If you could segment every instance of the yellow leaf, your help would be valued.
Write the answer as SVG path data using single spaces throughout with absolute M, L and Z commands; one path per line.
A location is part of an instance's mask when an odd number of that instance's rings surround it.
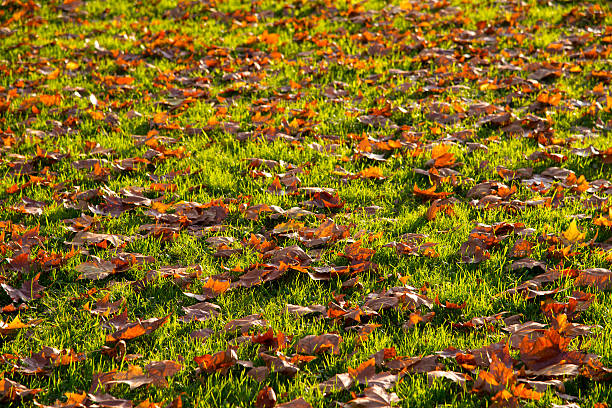
M 168 113 L 161 111 L 163 112 L 156 113 L 153 118 L 153 122 L 156 124 L 162 124 L 166 123 L 169 117 Z
M 273 233 L 276 234 L 298 231 L 304 228 L 304 223 L 298 222 L 294 220 L 290 220 L 287 222 L 278 224 L 273 230 Z
M 586 235 L 585 233 L 581 233 L 577 226 L 576 221 L 572 220 L 571 224 L 567 230 L 563 232 L 563 236 L 571 243 L 574 243 L 585 240 Z
M 66 69 L 71 70 L 76 70 L 79 66 L 79 64 L 75 62 L 68 62 L 66 65 Z

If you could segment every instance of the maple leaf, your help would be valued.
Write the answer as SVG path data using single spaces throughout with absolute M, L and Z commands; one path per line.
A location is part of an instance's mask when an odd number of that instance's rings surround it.
M 450 146 L 445 144 L 439 144 L 432 147 L 431 161 L 426 164 L 430 167 L 439 168 L 452 166 L 456 160 L 454 154 L 449 152 Z
M 356 174 L 352 177 L 350 178 L 361 178 L 370 179 L 383 180 L 387 178 L 383 175 L 383 174 L 382 170 L 378 167 L 369 167 L 365 169 Z
M 247 332 L 250 328 L 255 327 L 263 327 L 267 326 L 267 322 L 262 319 L 262 314 L 253 314 L 244 317 L 227 322 L 224 327 L 224 330 L 228 332 L 234 332 L 239 331 L 243 333 Z
M 226 281 L 218 280 L 213 278 L 209 278 L 202 287 L 203 292 L 204 296 L 209 298 L 213 298 L 224 292 L 228 290 L 230 286 L 230 282 Z
M 0 320 L 0 334 L 4 336 L 13 336 L 21 329 L 25 328 L 30 327 L 37 324 L 43 320 L 34 320 L 24 323 L 20 320 L 19 316 L 16 316 L 10 323 Z
M 126 316 L 126 320 L 117 323 L 118 330 L 113 333 L 106 336 L 106 342 L 112 343 L 121 340 L 129 340 L 150 333 L 154 331 L 166 323 L 169 319 L 170 315 L 158 319 L 156 318 L 147 319 L 142 321 L 138 320 L 135 322 L 127 322 L 127 314 Z
M 0 402 L 8 403 L 17 402 L 23 401 L 29 399 L 44 390 L 41 389 L 30 389 L 23 385 L 5 378 L 0 378 Z
M 52 406 L 43 405 L 36 401 L 35 400 L 35 405 L 42 408 L 70 408 L 84 406 L 87 401 L 88 397 L 85 392 L 79 393 L 65 392 L 66 402 L 61 402 L 60 400 L 56 400 L 55 404 Z
M 301 397 L 282 404 L 277 405 L 276 408 L 312 408 L 312 406 Z
M 126 299 L 122 298 L 114 302 L 110 302 L 110 292 L 103 297 L 95 302 L 93 306 L 89 306 L 89 302 L 84 305 L 83 309 L 89 312 L 94 315 L 100 315 L 105 317 L 118 312 L 123 304 L 125 304 Z
M 179 318 L 182 322 L 198 321 L 202 322 L 210 319 L 216 316 L 220 313 L 220 306 L 206 302 L 200 302 L 200 303 L 187 307 L 183 307 L 183 309 L 186 313 L 186 315 Z
M 135 237 L 129 237 L 121 235 L 111 234 L 99 234 L 86 231 L 79 231 L 73 238 L 73 240 L 65 243 L 67 245 L 83 246 L 92 245 L 98 246 L 102 248 L 106 248 L 109 246 L 118 247 L 122 245 L 126 242 L 129 242 L 135 239 Z
M 40 276 L 40 272 L 32 278 L 32 279 L 28 281 L 24 281 L 20 289 L 14 288 L 4 283 L 0 284 L 5 291 L 15 303 L 20 302 L 28 302 L 34 299 L 42 297 L 41 293 L 45 288 L 38 283 Z
M 256 398 L 255 405 L 256 408 L 271 408 L 275 406 L 277 398 L 275 392 L 272 387 L 266 386 L 259 391 Z
M 102 261 L 100 262 L 85 262 L 78 265 L 74 268 L 80 273 L 78 279 L 83 279 L 98 280 L 103 279 L 116 272 L 116 266 L 113 262 L 109 261 Z
M 170 360 L 150 362 L 143 371 L 141 367 L 129 364 L 127 371 L 114 371 L 94 375 L 94 379 L 91 388 L 91 393 L 99 387 L 121 383 L 129 385 L 131 390 L 142 386 L 151 384 L 156 386 L 167 387 L 168 385 L 166 378 L 174 375 L 183 367 L 180 363 Z
M 612 207 L 608 207 L 608 214 L 602 215 L 595 219 L 594 219 L 593 223 L 598 226 L 606 227 L 611 228 L 612 226 Z
M 413 192 L 416 196 L 421 198 L 426 201 L 431 201 L 439 199 L 444 199 L 453 194 L 452 192 L 435 192 L 437 186 L 433 186 L 425 190 L 420 189 L 416 183 L 414 184 Z
M 563 236 L 569 243 L 574 244 L 582 241 L 585 239 L 586 235 L 585 233 L 581 233 L 577 226 L 576 221 L 577 220 L 572 220 L 567 230 L 562 233 Z
M 317 336 L 313 335 L 310 335 L 300 339 L 296 345 L 297 352 L 305 354 L 318 354 L 326 352 L 329 352 L 333 354 L 339 354 L 339 346 L 342 341 L 342 337 L 339 335 L 330 333 Z
M 79 362 L 85 361 L 86 357 L 84 353 L 77 353 L 70 349 L 59 350 L 51 347 L 44 347 L 39 353 L 32 353 L 29 357 L 21 359 L 21 364 L 16 367 L 19 372 L 25 375 L 38 375 L 43 374 L 48 375 L 54 367 L 68 365 Z
M 496 395 L 517 383 L 517 377 L 513 369 L 500 360 L 496 354 L 493 354 L 490 366 L 488 371 L 483 370 L 479 372 L 479 376 L 474 384 L 474 390 L 487 392 L 487 393 Z
M 589 268 L 584 270 L 580 271 L 574 282 L 575 286 L 587 286 L 594 287 L 600 290 L 606 290 L 612 287 L 612 271 L 604 268 Z
M 452 371 L 443 371 L 435 370 L 427 373 L 427 376 L 429 384 L 432 384 L 434 380 L 440 378 L 449 380 L 458 384 L 463 388 L 466 389 L 466 382 L 472 380 L 472 377 L 468 374 L 461 373 Z
M 348 373 L 340 373 L 342 374 L 337 374 L 333 377 L 318 385 L 319 391 L 325 394 L 329 393 L 348 389 L 353 386 L 354 382 L 354 378 Z
M 292 336 L 288 336 L 284 333 L 280 331 L 275 334 L 274 330 L 270 327 L 266 332 L 256 335 L 251 336 L 251 342 L 257 344 L 261 344 L 260 352 L 275 351 L 281 350 L 287 347 L 289 341 L 291 340 Z
M 376 386 L 377 385 L 363 389 L 363 393 L 349 401 L 345 406 L 352 408 L 383 408 L 390 407 L 400 401 L 399 397 L 394 393 L 389 393 L 382 387 Z
M 426 323 L 432 320 L 435 315 L 435 312 L 431 312 L 424 315 L 422 315 L 420 311 L 416 311 L 418 312 L 411 313 L 408 320 L 401 326 L 403 330 L 407 331 L 411 329 L 421 323 Z
M 195 356 L 194 361 L 198 364 L 200 372 L 211 374 L 215 372 L 218 372 L 225 375 L 233 365 L 234 366 L 238 360 L 237 355 L 234 349 L 228 348 L 227 350 L 218 352 L 212 355 L 208 354 L 201 356 Z

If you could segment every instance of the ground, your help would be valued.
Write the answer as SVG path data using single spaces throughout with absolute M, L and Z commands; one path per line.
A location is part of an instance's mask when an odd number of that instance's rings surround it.
M 612 91 L 612 13 L 608 2 L 522 1 L 216 1 L 47 1 L 4 0 L 0 9 L 0 308 L 0 402 L 17 406 L 155 407 L 172 406 L 343 407 L 522 406 L 607 407 L 612 399 L 612 271 Z

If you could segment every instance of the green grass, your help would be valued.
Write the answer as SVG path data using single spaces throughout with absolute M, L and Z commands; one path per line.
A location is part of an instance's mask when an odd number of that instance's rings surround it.
M 611 256 L 588 245 L 578 247 L 574 256 L 550 259 L 547 243 L 535 239 L 542 234 L 561 235 L 575 218 L 586 239 L 600 243 L 612 238 L 611 228 L 593 224 L 604 211 L 582 206 L 593 194 L 565 191 L 562 207 L 535 206 L 516 211 L 477 208 L 465 195 L 474 185 L 489 180 L 504 182 L 495 169 L 533 167 L 534 175 L 557 165 L 589 180 L 612 180 L 612 166 L 599 157 L 579 157 L 571 149 L 592 145 L 602 151 L 612 147 L 612 111 L 604 96 L 591 93 L 599 83 L 610 96 L 610 79 L 593 77 L 592 71 L 610 70 L 612 12 L 605 1 L 598 8 L 579 2 L 481 2 L 462 0 L 433 10 L 431 3 L 366 1 L 358 12 L 347 2 L 262 1 L 186 2 L 164 1 L 131 3 L 90 0 L 72 12 L 60 11 L 58 1 L 44 2 L 14 22 L 8 19 L 23 8 L 20 1 L 6 1 L 0 13 L 0 25 L 10 30 L 0 41 L 0 208 L 0 281 L 17 288 L 40 272 L 45 292 L 17 314 L 23 322 L 40 319 L 41 323 L 0 339 L 3 377 L 42 390 L 35 399 L 49 405 L 69 392 L 89 391 L 94 373 L 128 369 L 128 361 L 117 361 L 100 352 L 109 331 L 103 327 L 105 320 L 83 309 L 108 293 L 112 301 L 124 298 L 130 321 L 170 315 L 168 323 L 150 334 L 127 341 L 127 353 L 143 355 L 133 365 L 162 360 L 182 361 L 183 370 L 168 379 L 168 388 L 153 386 L 133 389 L 122 383 L 109 390 L 116 398 L 167 403 L 180 395 L 186 407 L 251 406 L 263 385 L 273 386 L 280 404 L 302 396 L 314 407 L 330 407 L 351 400 L 364 386 L 323 396 L 316 385 L 361 363 L 378 350 L 394 346 L 399 356 L 424 356 L 450 347 L 471 350 L 508 338 L 502 329 L 459 331 L 450 324 L 502 312 L 522 315 L 521 321 L 549 322 L 537 300 L 502 293 L 533 277 L 534 273 L 510 270 L 508 252 L 518 238 L 515 233 L 491 250 L 491 258 L 475 265 L 460 263 L 459 249 L 477 223 L 519 222 L 535 230 L 533 258 L 564 269 L 610 268 Z M 291 269 L 279 280 L 223 293 L 211 301 L 221 307 L 220 315 L 205 322 L 181 323 L 182 307 L 197 303 L 182 292 L 201 293 L 207 277 L 265 261 L 256 250 L 248 248 L 223 260 L 205 240 L 212 236 L 234 237 L 236 249 L 253 234 L 262 234 L 282 248 L 300 244 L 315 259 L 314 266 L 348 264 L 340 255 L 350 242 L 345 239 L 317 249 L 308 249 L 295 238 L 268 235 L 285 218 L 263 215 L 253 222 L 241 212 L 249 205 L 266 204 L 289 209 L 307 200 L 307 194 L 271 194 L 268 190 L 276 174 L 291 170 L 259 168 L 273 177 L 251 177 L 247 158 L 272 159 L 299 167 L 300 187 L 333 187 L 345 204 L 341 210 L 316 209 L 299 221 L 315 229 L 327 217 L 349 228 L 349 238 L 363 237 L 363 246 L 372 249 L 378 268 L 358 276 L 363 288 L 344 290 L 341 277 L 319 282 Z M 225 201 L 230 214 L 217 231 L 182 231 L 168 241 L 140 232 L 139 226 L 156 222 L 139 206 L 115 216 L 99 216 L 100 233 L 139 236 L 120 250 L 154 257 L 154 261 L 96 281 L 79 279 L 79 263 L 114 257 L 118 249 L 89 248 L 89 253 L 69 253 L 73 233 L 65 229 L 63 220 L 93 214 L 90 208 L 105 201 L 99 196 L 81 210 L 67 205 L 76 192 L 99 188 L 117 193 L 130 186 L 149 188 L 153 177 L 190 169 L 190 173 L 165 182 L 177 185 L 173 192 L 146 191 L 146 196 L 164 203 Z M 228 321 L 260 312 L 271 328 L 293 337 L 286 352 L 293 355 L 295 343 L 306 335 L 336 332 L 344 336 L 339 355 L 323 354 L 303 365 L 293 379 L 274 372 L 261 384 L 246 375 L 247 370 L 235 365 L 227 374 L 196 374 L 195 357 L 222 351 L 234 337 L 222 330 Z M 379 325 L 364 344 L 356 344 L 357 334 L 339 320 L 289 316 L 285 305 L 329 305 L 340 292 L 351 306 L 362 304 L 368 294 L 404 284 L 429 290 L 426 296 L 467 306 L 460 311 L 434 306 L 435 319 L 404 333 L 400 328 L 410 313 L 391 309 L 368 321 Z M 436 103 L 448 103 L 455 114 L 477 103 L 490 103 L 525 119 L 539 94 L 557 90 L 564 96 L 560 103 L 535 113 L 550 125 L 541 138 L 512 135 L 468 117 L 454 124 L 435 123 L 428 117 Z M 493 405 L 490 397 L 439 379 L 429 385 L 425 374 L 408 374 L 392 389 L 405 407 L 481 407 Z M 573 342 L 571 347 L 599 355 L 605 366 L 612 364 L 611 293 L 596 287 L 578 288 L 570 278 L 544 286 L 564 289 L 551 297 L 562 303 L 576 289 L 595 294 L 595 301 L 575 322 L 597 326 L 593 335 Z M 432 180 L 414 171 L 425 168 L 433 146 L 446 143 L 460 166 L 458 182 L 443 181 L 435 191 L 453 192 L 458 200 L 451 215 L 441 213 L 430 222 L 424 217 L 429 205 L 413 194 L 413 187 L 430 188 Z M 86 361 L 53 368 L 47 376 L 25 376 L 11 369 L 11 355 L 26 357 L 45 346 L 86 353 Z M 40 250 L 65 256 L 63 264 L 44 269 L 36 260 L 21 272 L 8 263 L 20 251 L 10 225 L 40 228 L 41 243 L 30 248 L 32 259 Z M 612 400 L 612 385 L 581 377 L 566 380 L 566 393 L 576 396 L 584 408 Z M 202 275 L 184 290 L 170 278 L 148 279 L 142 288 L 128 284 L 163 266 L 198 264 Z M 439 256 L 403 256 L 385 245 L 408 233 L 426 234 Z M 562 76 L 519 85 L 490 89 L 481 84 L 529 77 L 528 64 L 549 64 Z M 363 138 L 404 141 L 380 163 L 357 155 Z M 167 150 L 184 149 L 185 155 L 152 161 L 150 147 L 135 141 L 153 129 L 176 143 L 162 142 Z M 108 178 L 99 181 L 71 163 L 92 157 L 107 160 Z M 554 197 L 554 189 L 539 195 L 518 180 L 505 183 L 518 189 L 512 198 L 523 201 Z M 386 107 L 396 128 L 372 126 L 357 119 Z M 20 214 L 11 208 L 24 197 L 47 203 L 41 215 Z M 338 166 L 354 174 L 373 166 L 381 169 L 384 181 L 339 177 Z M 246 342 L 236 349 L 239 359 L 263 365 L 257 346 Z M 529 161 L 527 155 L 549 148 L 567 157 L 566 161 Z M 539 401 L 520 400 L 528 407 L 542 407 L 563 402 L 550 387 Z M 558 53 L 546 51 L 551 43 L 579 37 L 574 48 Z M 31 162 L 37 183 L 11 169 L 16 162 Z M 122 171 L 116 166 L 127 158 L 150 158 L 135 170 Z M 470 46 L 454 41 L 467 29 L 483 35 Z M 459 139 L 462 131 L 474 131 L 467 141 L 484 144 L 487 149 L 471 151 Z M 37 159 L 37 148 L 68 155 L 61 160 Z M 194 341 L 188 334 L 204 327 L 215 331 L 206 341 Z M 426 50 L 452 50 L 453 61 L 419 51 L 419 42 Z M 172 111 L 185 89 L 195 95 L 186 105 Z M 104 77 L 133 77 L 133 82 L 122 88 Z M 86 142 L 95 142 L 112 152 L 97 154 L 89 151 Z M 60 103 L 42 104 L 39 95 L 60 95 Z M 156 113 L 168 112 L 167 127 L 154 123 Z M 579 52 L 598 47 L 600 54 L 584 59 Z M 374 216 L 358 209 L 371 205 L 382 207 Z M 266 44 L 263 32 L 279 35 L 277 43 Z M 265 139 L 274 134 L 291 136 L 294 141 Z M 11 304 L 11 298 L 0 290 L 0 306 Z M 6 312 L 0 320 L 11 321 L 17 313 Z M 520 66 L 518 71 L 503 70 L 505 64 Z M 446 362 L 447 369 L 461 370 L 455 363 Z M 93 108 L 89 94 L 95 95 L 99 105 Z M 34 406 L 32 399 L 13 403 Z M 373 53 L 377 41 L 383 55 Z

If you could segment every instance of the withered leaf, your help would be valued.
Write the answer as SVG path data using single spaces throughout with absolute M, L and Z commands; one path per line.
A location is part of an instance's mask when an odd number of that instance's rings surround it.
M 427 373 L 428 381 L 431 385 L 434 379 L 441 378 L 449 380 L 458 384 L 465 389 L 466 387 L 466 382 L 472 380 L 471 375 L 458 372 L 450 371 L 441 371 L 435 370 Z
M 264 353 L 261 353 L 260 356 L 264 361 L 268 369 L 272 372 L 278 373 L 286 376 L 292 379 L 299 372 L 299 368 L 295 364 L 293 360 L 288 358 L 284 355 L 278 352 L 276 356 Z
M 426 323 L 432 320 L 435 316 L 435 312 L 430 312 L 424 315 L 423 316 L 419 310 L 415 312 L 410 314 L 409 319 L 403 323 L 402 328 L 403 330 L 407 331 L 411 329 L 421 323 Z
M 46 288 L 39 284 L 40 272 L 31 279 L 23 282 L 19 289 L 14 288 L 7 284 L 3 283 L 1 285 L 5 291 L 15 303 L 22 302 L 28 302 L 34 299 L 42 297 L 41 292 Z
M 120 309 L 127 299 L 122 298 L 114 302 L 110 302 L 110 293 L 109 293 L 103 297 L 95 302 L 93 306 L 90 306 L 88 302 L 82 307 L 89 312 L 94 315 L 108 316 L 117 313 Z
M 385 408 L 390 407 L 400 401 L 399 397 L 394 393 L 388 393 L 384 388 L 377 386 L 373 386 L 364 389 L 363 393 L 351 400 L 347 404 L 343 404 L 343 406 L 354 408 Z
M 260 314 L 253 314 L 237 319 L 231 321 L 225 324 L 224 330 L 228 332 L 234 332 L 239 331 L 243 333 L 247 332 L 250 328 L 255 327 L 266 327 L 267 323 L 265 320 L 261 319 L 262 315 Z
M 432 201 L 440 199 L 445 199 L 454 193 L 450 192 L 435 192 L 436 188 L 435 185 L 425 190 L 420 189 L 415 183 L 413 190 L 413 193 L 418 197 L 426 201 Z
M 186 315 L 179 318 L 182 322 L 198 321 L 202 322 L 210 319 L 216 316 L 220 313 L 220 307 L 214 304 L 206 302 L 202 302 L 188 307 L 183 307 L 183 311 L 185 311 Z
M 128 237 L 123 235 L 109 234 L 101 234 L 84 231 L 78 231 L 71 241 L 65 242 L 66 245 L 83 246 L 94 245 L 102 248 L 106 248 L 110 246 L 115 247 L 119 247 L 127 242 L 133 241 L 136 237 Z
M 339 354 L 339 346 L 342 341 L 342 337 L 337 334 L 330 333 L 317 336 L 313 335 L 306 336 L 297 342 L 296 347 L 297 352 L 310 355 L 313 354 L 318 354 L 326 352 L 334 354 Z
M 5 378 L 0 378 L 0 401 L 5 403 L 20 402 L 31 398 L 42 391 L 42 389 L 30 389 L 23 385 Z
M 235 349 L 229 348 L 227 350 L 218 352 L 212 355 L 208 354 L 201 356 L 197 356 L 193 359 L 198 365 L 200 371 L 209 374 L 217 372 L 224 374 L 228 372 L 230 368 L 234 366 L 238 360 Z
M 599 290 L 609 290 L 612 286 L 612 271 L 604 268 L 587 268 L 589 269 L 582 270 L 577 277 L 574 282 L 575 286 L 580 286 L 593 287 Z
M 0 319 L 0 334 L 4 336 L 14 336 L 21 329 L 33 326 L 41 322 L 43 320 L 34 320 L 24 323 L 20 320 L 19 316 L 17 316 L 10 322 L 5 322 Z
M 205 328 L 203 329 L 197 330 L 190 333 L 190 337 L 193 339 L 197 339 L 204 340 L 211 336 L 213 333 L 214 335 L 214 330 L 213 330 L 209 328 Z
M 153 318 L 141 321 L 131 322 L 126 323 L 119 326 L 117 331 L 106 336 L 106 342 L 115 342 L 119 340 L 129 340 L 150 333 L 154 331 L 169 321 L 170 314 L 166 316 L 158 319 L 157 318 Z
M 301 397 L 282 404 L 277 405 L 276 407 L 279 408 L 312 408 L 312 406 L 302 398 Z
M 88 396 L 89 400 L 99 407 L 108 408 L 132 408 L 133 404 L 132 400 L 126 400 L 117 398 L 109 394 L 103 393 L 98 393 L 94 394 L 90 393 Z
M 510 266 L 510 270 L 514 271 L 522 269 L 527 269 L 532 270 L 536 269 L 539 272 L 545 272 L 548 270 L 547 266 L 543 262 L 539 261 L 529 258 L 524 258 L 514 261 Z
M 11 210 L 19 213 L 39 216 L 43 214 L 43 209 L 47 204 L 44 202 L 33 200 L 26 197 L 22 197 L 19 203 L 11 207 Z
M 75 268 L 80 274 L 78 279 L 83 279 L 98 280 L 103 279 L 116 272 L 115 271 L 116 265 L 110 261 L 105 260 L 100 262 L 85 262 L 80 264 Z
M 41 351 L 37 353 L 33 353 L 28 357 L 22 358 L 20 363 L 16 368 L 19 372 L 25 375 L 45 375 L 50 373 L 54 367 L 67 365 L 84 361 L 86 360 L 86 355 L 83 353 L 77 353 L 70 349 L 59 350 L 51 347 L 43 347 Z
M 324 382 L 318 385 L 319 391 L 324 394 L 327 394 L 332 392 L 336 392 L 348 389 L 352 387 L 354 383 L 354 378 L 348 373 L 342 373 L 338 374 Z
M 385 362 L 386 367 L 394 371 L 402 371 L 410 373 L 426 373 L 432 371 L 438 370 L 438 356 L 434 355 L 428 355 L 421 357 L 398 357 Z
M 325 306 L 316 304 L 308 306 L 301 306 L 297 305 L 287 304 L 287 312 L 299 316 L 303 316 L 311 314 L 325 314 L 327 308 Z
M 271 408 L 275 406 L 277 398 L 275 392 L 272 387 L 266 386 L 259 391 L 256 398 L 255 405 L 256 408 Z

